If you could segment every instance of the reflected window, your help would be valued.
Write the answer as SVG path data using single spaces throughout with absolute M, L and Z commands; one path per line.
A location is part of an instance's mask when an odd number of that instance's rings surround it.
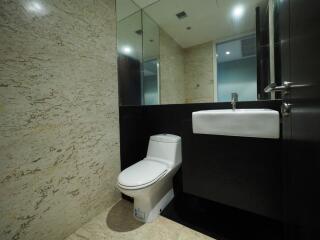
M 144 105 L 154 105 L 159 104 L 158 81 L 158 68 L 159 64 L 157 59 L 155 59 L 144 62 L 144 72 L 143 85 L 143 89 Z
M 240 101 L 252 101 L 257 100 L 257 71 L 256 48 L 256 38 L 254 34 L 244 37 L 220 43 L 216 45 L 217 55 L 217 84 L 218 102 L 226 102 L 230 101 L 232 93 L 237 93 Z

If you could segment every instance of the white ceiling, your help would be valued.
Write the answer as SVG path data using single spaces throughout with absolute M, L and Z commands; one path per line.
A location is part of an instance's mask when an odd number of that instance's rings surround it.
M 117 17 L 117 21 L 120 21 L 131 15 L 136 12 L 140 10 L 140 7 L 136 5 L 133 1 L 129 0 L 116 0 L 116 7 Z
M 153 4 L 160 1 L 161 0 L 116 0 L 116 7 L 117 17 L 117 21 L 120 21 L 144 8 Z
M 139 6 L 141 7 L 139 8 L 144 8 L 150 5 L 160 1 L 161 0 L 134 0 L 135 3 Z
M 221 41 L 231 37 L 242 35 L 247 33 L 251 33 L 255 31 L 255 7 L 260 3 L 267 0 L 132 0 L 138 5 L 143 8 L 145 12 L 155 20 L 161 28 L 169 34 L 179 44 L 184 48 L 186 48 L 213 40 L 216 41 Z M 243 5 L 245 10 L 243 17 L 235 20 L 232 16 L 232 9 L 240 4 Z M 176 13 L 183 11 L 187 13 L 188 17 L 180 20 L 176 17 Z M 190 26 L 191 30 L 185 29 Z

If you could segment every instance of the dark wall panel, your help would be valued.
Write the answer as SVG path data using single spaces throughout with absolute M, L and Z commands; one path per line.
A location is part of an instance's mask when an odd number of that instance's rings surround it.
M 121 166 L 121 170 L 122 170 L 130 166 L 144 158 L 147 150 L 148 138 L 148 132 L 146 126 L 145 120 L 143 117 L 143 107 L 137 107 L 131 106 L 133 107 L 120 107 L 120 146 Z
M 183 141 L 183 160 L 183 191 L 207 199 L 215 200 L 214 201 L 269 217 L 274 218 L 281 218 L 281 195 L 282 189 L 281 178 L 282 162 L 281 164 L 280 145 L 279 140 L 234 137 L 197 134 L 192 134 L 192 125 L 191 121 L 187 120 L 184 122 Z

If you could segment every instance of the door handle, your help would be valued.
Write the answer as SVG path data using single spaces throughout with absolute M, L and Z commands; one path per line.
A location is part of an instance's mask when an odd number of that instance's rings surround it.
M 285 81 L 284 83 L 283 81 L 283 85 L 277 86 L 276 83 L 272 83 L 267 86 L 264 90 L 265 93 L 275 92 L 279 92 L 286 93 L 288 92 L 292 85 L 292 83 L 290 82 Z
M 285 94 L 289 93 L 291 89 L 296 88 L 304 88 L 312 86 L 309 84 L 293 84 L 292 82 L 284 81 L 282 85 L 278 86 L 274 83 L 269 84 L 264 90 L 265 93 L 276 92 L 283 92 L 281 93 Z
M 281 107 L 281 113 L 283 117 L 285 117 L 289 116 L 290 112 L 291 114 L 291 109 L 292 105 L 288 103 L 286 103 L 284 102 Z

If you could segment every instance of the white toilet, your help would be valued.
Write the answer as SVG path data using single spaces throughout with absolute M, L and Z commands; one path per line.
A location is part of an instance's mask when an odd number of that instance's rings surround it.
M 174 197 L 172 186 L 173 175 L 176 173 L 182 162 L 181 149 L 181 139 L 179 136 L 168 134 L 159 134 L 159 135 L 150 136 L 147 154 L 146 158 L 127 168 L 120 173 L 118 177 L 118 187 L 121 192 L 126 195 L 134 198 L 134 217 L 140 221 L 145 222 L 152 222 Z

